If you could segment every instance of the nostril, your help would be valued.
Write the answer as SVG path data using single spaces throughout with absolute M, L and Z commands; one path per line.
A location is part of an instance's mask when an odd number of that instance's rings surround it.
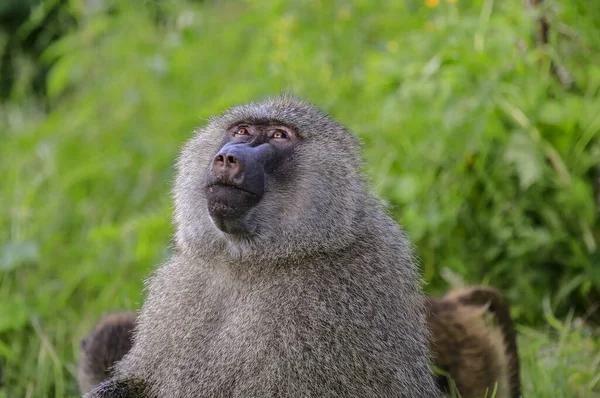
M 224 162 L 224 156 L 219 154 L 219 155 L 216 156 L 215 161 L 216 162 L 222 162 L 220 163 Z
M 227 157 L 227 163 L 232 164 L 233 164 L 237 163 L 237 159 L 234 156 L 230 155 L 228 156 Z

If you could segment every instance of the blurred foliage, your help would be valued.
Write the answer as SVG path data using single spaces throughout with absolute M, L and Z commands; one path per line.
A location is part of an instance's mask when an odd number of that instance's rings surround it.
M 571 311 L 563 322 L 556 319 L 552 313 L 548 300 L 544 300 L 544 314 L 548 324 L 547 328 L 540 330 L 522 326 L 518 329 L 520 337 L 518 343 L 521 359 L 521 378 L 526 397 L 581 398 L 595 398 L 600 397 L 600 340 L 596 331 L 585 324 L 582 318 L 575 318 Z
M 520 0 L 428 1 L 185 1 L 49 0 L 38 3 L 19 32 L 59 31 L 37 57 L 25 57 L 12 80 L 9 98 L 0 107 L 0 170 L 2 174 L 0 220 L 0 352 L 9 396 L 61 397 L 77 395 L 73 381 L 78 340 L 105 310 L 139 307 L 144 279 L 168 254 L 172 211 L 170 196 L 174 160 L 181 143 L 211 115 L 231 105 L 288 90 L 307 98 L 344 123 L 364 140 L 366 168 L 374 189 L 393 204 L 391 211 L 415 241 L 429 292 L 438 293 L 457 283 L 487 283 L 503 289 L 511 301 L 514 315 L 523 323 L 543 323 L 543 301 L 561 318 L 572 308 L 581 315 L 600 299 L 600 235 L 593 183 L 600 152 L 600 37 L 597 26 L 600 11 L 592 2 L 577 0 L 569 2 L 545 1 L 543 10 L 526 9 Z M 549 45 L 541 45 L 535 38 L 539 10 L 548 16 L 552 27 Z M 551 63 L 566 68 L 576 85 L 565 89 L 552 72 Z M 34 71 L 50 66 L 40 98 Z M 55 18 L 40 18 L 53 6 Z M 585 392 L 598 388 L 590 381 Z
M 20 99 L 28 93 L 28 88 L 32 88 L 35 92 L 43 94 L 45 90 L 45 77 L 51 65 L 42 61 L 41 56 L 44 50 L 69 30 L 75 22 L 74 16 L 69 12 L 71 7 L 67 7 L 67 0 L 3 0 L 0 4 L 0 99 L 6 99 L 10 97 Z

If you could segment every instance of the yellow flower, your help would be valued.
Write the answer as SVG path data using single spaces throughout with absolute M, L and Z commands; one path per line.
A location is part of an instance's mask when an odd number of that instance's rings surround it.
M 439 4 L 439 0 L 425 0 L 425 5 L 430 8 L 434 8 L 438 6 Z

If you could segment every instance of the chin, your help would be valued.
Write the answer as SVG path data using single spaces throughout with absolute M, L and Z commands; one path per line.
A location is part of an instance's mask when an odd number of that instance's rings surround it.
M 254 207 L 246 207 L 232 206 L 230 203 L 214 202 L 209 204 L 208 209 L 210 217 L 216 227 L 226 234 L 241 237 L 246 236 L 250 233 L 252 229 L 247 221 L 249 212 Z
M 257 205 L 261 198 L 257 195 L 245 190 L 236 187 L 224 185 L 211 185 L 206 188 L 207 204 L 209 214 L 213 222 L 218 229 L 227 234 L 238 236 L 246 236 L 250 231 L 246 222 L 249 212 Z

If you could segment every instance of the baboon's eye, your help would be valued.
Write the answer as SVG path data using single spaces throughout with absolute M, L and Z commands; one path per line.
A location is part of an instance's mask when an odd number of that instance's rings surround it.
M 287 138 L 287 137 L 286 133 L 280 130 L 277 130 L 273 133 L 272 138 L 280 139 L 283 138 Z
M 236 131 L 236 135 L 248 135 L 249 133 L 247 129 L 243 127 L 240 128 Z

